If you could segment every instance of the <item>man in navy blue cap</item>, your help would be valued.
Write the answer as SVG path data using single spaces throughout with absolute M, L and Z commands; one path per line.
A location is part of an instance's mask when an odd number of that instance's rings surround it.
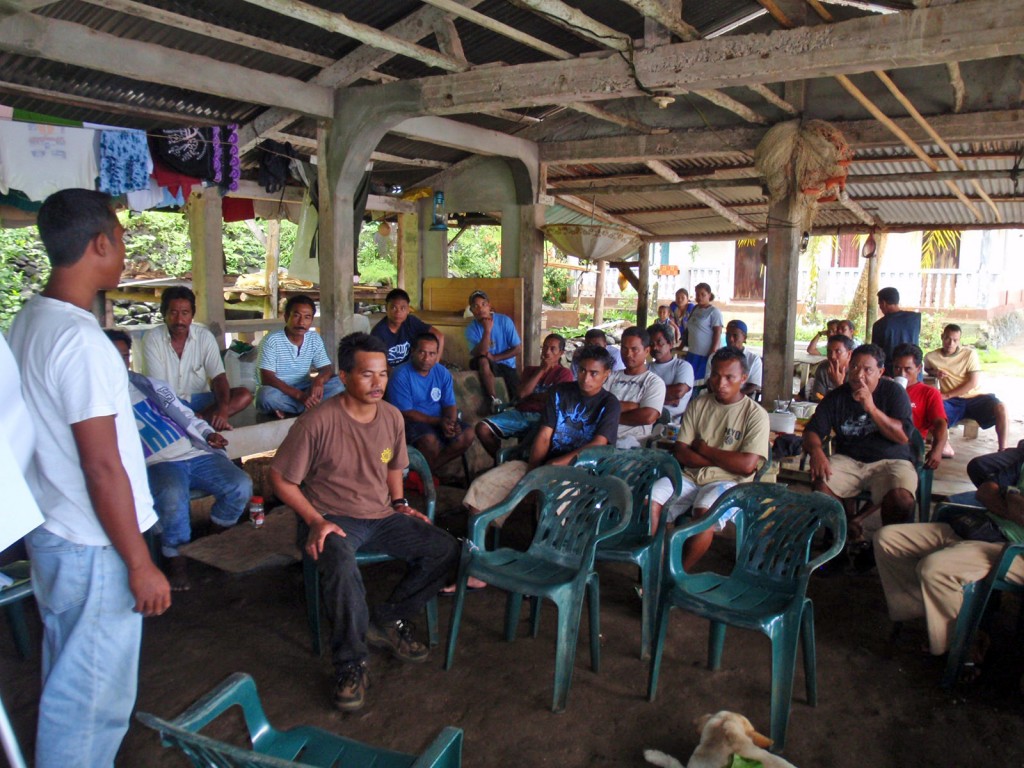
M 745 343 L 748 331 L 746 323 L 741 320 L 730 320 L 726 327 L 726 339 L 727 345 L 741 351 L 746 359 L 749 372 L 745 383 L 742 388 L 742 393 L 747 396 L 755 397 L 760 393 L 762 384 L 762 360 L 756 353 L 745 348 Z

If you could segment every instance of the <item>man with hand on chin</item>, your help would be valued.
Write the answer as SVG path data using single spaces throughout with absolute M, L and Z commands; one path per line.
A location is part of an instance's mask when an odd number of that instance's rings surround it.
M 309 296 L 297 295 L 289 299 L 285 307 L 286 324 L 284 329 L 268 333 L 260 343 L 258 364 L 260 385 L 256 395 L 257 408 L 266 413 L 272 413 L 279 418 L 302 413 L 339 393 L 343 387 L 334 375 L 334 371 L 320 335 L 315 332 L 309 334 L 315 314 L 315 304 Z M 317 376 L 311 376 L 311 368 L 316 368 Z
M 898 383 L 882 376 L 885 362 L 884 352 L 877 345 L 865 344 L 855 349 L 851 357 L 846 383 L 826 395 L 805 427 L 803 446 L 810 459 L 810 469 L 815 489 L 842 500 L 857 496 L 863 490 L 870 490 L 873 505 L 880 505 L 883 524 L 909 522 L 913 515 L 917 478 L 910 441 L 913 425 L 911 404 L 906 392 Z M 823 441 L 834 431 L 835 449 L 830 459 L 824 452 Z M 855 528 L 850 537 L 857 538 Z
M 455 569 L 459 556 L 458 542 L 409 505 L 403 491 L 403 474 L 408 464 L 402 413 L 382 399 L 389 378 L 385 347 L 380 340 L 360 332 L 342 338 L 338 351 L 338 364 L 345 392 L 301 416 L 292 427 L 273 460 L 270 475 L 276 495 L 299 515 L 299 544 L 317 564 L 326 609 L 332 625 L 331 647 L 336 676 L 333 705 L 342 712 L 361 709 L 369 682 L 368 645 L 384 649 L 403 662 L 425 662 L 429 649 L 417 640 L 408 619 L 421 611 Z M 407 562 L 407 572 L 385 602 L 369 610 L 355 554 L 363 547 Z

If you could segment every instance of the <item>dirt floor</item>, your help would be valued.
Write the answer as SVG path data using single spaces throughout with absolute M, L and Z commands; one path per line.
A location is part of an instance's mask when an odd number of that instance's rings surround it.
M 634 591 L 635 574 L 625 566 L 601 566 L 602 668 L 598 675 L 590 670 L 584 619 L 567 713 L 551 714 L 555 617 L 553 606 L 545 605 L 539 639 L 529 639 L 525 619 L 515 644 L 502 641 L 504 594 L 492 588 L 468 596 L 454 669 L 446 673 L 440 666 L 451 601 L 441 598 L 441 644 L 423 666 L 405 665 L 377 654 L 371 657 L 372 685 L 364 711 L 344 716 L 329 708 L 333 672 L 328 659 L 313 656 L 306 622 L 300 565 L 277 565 L 239 576 L 194 563 L 192 592 L 176 594 L 173 607 L 164 617 L 146 620 L 137 709 L 172 717 L 233 671 L 253 674 L 272 723 L 279 727 L 310 723 L 373 744 L 411 752 L 422 750 L 446 724 L 465 730 L 465 766 L 643 766 L 642 750 L 652 746 L 686 760 L 698 741 L 691 721 L 701 714 L 727 708 L 745 714 L 764 732 L 768 731 L 770 656 L 765 636 L 730 629 L 720 672 L 706 671 L 707 622 L 677 611 L 672 614 L 657 700 L 646 702 L 648 665 L 639 659 L 640 603 Z M 1024 658 L 1011 642 L 1016 600 L 1004 600 L 996 622 L 995 643 L 981 680 L 946 693 L 938 686 L 942 666 L 921 653 L 923 626 L 909 624 L 893 643 L 877 574 L 814 576 L 810 588 L 816 611 L 819 705 L 807 706 L 799 662 L 785 757 L 800 767 L 1024 765 L 1021 680 Z M 39 688 L 39 659 L 20 660 L 7 630 L 0 628 L 0 691 L 25 754 L 31 756 Z M 134 723 L 121 750 L 118 766 L 185 766 L 183 757 L 161 747 L 155 734 Z M 371 599 L 383 599 L 402 571 L 390 563 L 364 571 Z M 1013 442 L 1024 434 L 1012 381 L 992 383 L 1013 409 Z M 502 542 L 524 544 L 528 535 L 528 517 L 512 518 Z M 718 539 L 706 562 L 716 569 L 728 568 L 731 543 Z M 237 740 L 240 719 L 225 720 L 211 734 Z M 465 517 L 439 514 L 439 523 L 459 533 Z M 28 616 L 35 641 L 41 633 L 33 604 Z

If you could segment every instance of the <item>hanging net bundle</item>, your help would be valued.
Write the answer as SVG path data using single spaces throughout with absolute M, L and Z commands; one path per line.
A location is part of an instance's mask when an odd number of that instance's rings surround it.
M 755 155 L 755 166 L 772 202 L 783 200 L 793 189 L 800 193 L 798 202 L 806 229 L 810 226 L 817 204 L 837 199 L 839 192 L 845 189 L 848 167 L 852 158 L 852 152 L 840 131 L 830 124 L 821 120 L 800 121 L 794 120 L 777 124 L 768 131 L 758 146 Z

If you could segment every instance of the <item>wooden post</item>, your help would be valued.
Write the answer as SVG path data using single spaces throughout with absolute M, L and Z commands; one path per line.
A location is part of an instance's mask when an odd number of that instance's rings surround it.
M 520 274 L 523 278 L 523 302 L 522 363 L 528 365 L 538 364 L 540 351 L 543 302 L 544 238 L 539 226 L 543 219 L 543 208 L 535 205 L 520 205 L 519 225 Z
M 792 395 L 794 366 L 794 343 L 799 271 L 799 246 L 802 233 L 802 225 L 796 193 L 792 193 L 785 199 L 770 205 L 768 216 L 768 246 L 765 300 L 763 366 L 763 402 L 770 403 L 776 399 L 790 399 Z
M 875 255 L 868 260 L 867 271 L 868 269 L 867 288 L 866 315 L 864 334 L 865 342 L 871 342 L 871 333 L 873 324 L 878 318 L 878 312 L 877 293 L 880 289 L 880 268 L 881 262 L 887 242 L 887 233 L 883 232 L 876 237 L 876 246 Z
M 649 243 L 643 243 L 640 248 L 638 258 L 638 300 L 636 316 L 636 326 L 646 329 L 650 306 L 650 247 Z
M 593 308 L 593 324 L 595 327 L 603 324 L 605 283 L 607 265 L 605 260 L 598 260 L 596 264 L 597 269 L 595 285 L 595 294 Z
M 263 318 L 277 318 L 279 313 L 278 307 L 279 293 L 279 275 L 278 270 L 280 258 L 280 219 L 269 219 L 267 223 L 267 243 L 265 272 L 266 276 L 266 285 L 268 294 L 264 303 Z
M 224 286 L 223 221 L 222 198 L 216 186 L 192 190 L 187 210 L 192 257 L 192 280 L 197 304 L 196 319 L 206 325 L 214 336 L 220 348 L 224 349 L 225 315 L 223 292 Z
M 405 221 L 405 217 L 401 215 L 397 216 L 396 235 L 396 266 L 397 270 L 396 283 L 397 287 L 406 291 L 406 257 L 404 237 Z
M 320 124 L 317 131 L 318 153 L 321 163 L 318 175 L 320 208 L 319 213 L 319 242 L 321 335 L 329 355 L 336 364 L 338 342 L 353 328 L 354 300 L 353 278 L 355 262 L 354 229 L 354 178 L 335 186 L 326 170 L 329 166 L 340 166 L 341 162 L 337 155 L 345 152 L 345 147 L 332 141 L 331 133 L 324 124 Z

